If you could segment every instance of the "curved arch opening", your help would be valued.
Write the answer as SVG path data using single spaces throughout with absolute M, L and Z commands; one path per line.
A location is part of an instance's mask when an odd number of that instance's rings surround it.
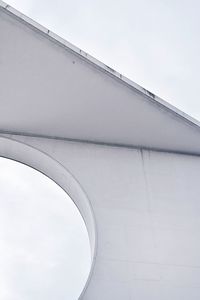
M 85 223 L 78 209 L 66 192 L 53 181 L 46 176 L 30 167 L 18 162 L 8 159 L 0 157 L 0 186 L 1 190 L 0 205 L 0 262 L 1 266 L 0 271 L 0 279 L 1 283 L 0 298 L 5 300 L 18 299 L 36 299 L 40 300 L 51 299 L 64 299 L 77 300 L 83 290 L 89 274 L 91 266 L 91 245 Z

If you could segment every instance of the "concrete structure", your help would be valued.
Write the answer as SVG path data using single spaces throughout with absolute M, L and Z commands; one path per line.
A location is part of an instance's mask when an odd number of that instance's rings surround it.
M 200 243 L 199 239 L 200 223 L 200 128 L 199 123 L 149 92 L 65 41 L 4 3 L 0 3 L 0 155 L 22 162 L 44 173 L 60 185 L 72 198 L 78 207 L 86 223 L 90 239 L 93 262 L 90 275 L 80 298 L 84 300 L 161 300 L 170 299 L 195 300 L 200 298 Z

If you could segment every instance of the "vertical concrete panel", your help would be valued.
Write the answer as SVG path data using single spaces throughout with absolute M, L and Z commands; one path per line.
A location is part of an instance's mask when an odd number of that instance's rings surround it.
M 26 138 L 20 138 L 20 140 L 45 152 L 55 158 L 71 171 L 84 188 L 91 202 L 97 225 L 97 235 L 98 243 L 96 260 L 90 283 L 82 299 L 87 300 L 113 299 L 118 300 L 147 300 L 174 299 L 195 300 L 200 298 L 200 243 L 199 239 L 200 225 L 200 203 L 199 199 L 200 191 L 200 158 L 193 156 L 120 148 L 68 142 L 44 139 Z

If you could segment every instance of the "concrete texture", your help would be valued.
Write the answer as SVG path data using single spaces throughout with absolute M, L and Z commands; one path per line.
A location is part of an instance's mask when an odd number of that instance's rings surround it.
M 0 60 L 1 65 L 0 80 L 1 84 L 0 95 L 1 106 L 0 115 L 0 132 L 78 140 L 102 143 L 164 150 L 196 154 L 200 154 L 199 123 L 157 97 L 86 54 L 72 46 L 33 21 L 3 4 L 0 8 Z
M 21 148 L 25 147 L 27 153 L 31 151 L 30 161 L 26 163 L 38 169 L 37 149 L 59 163 L 72 174 L 83 188 L 93 211 L 96 224 L 96 249 L 94 253 L 93 268 L 86 289 L 80 298 L 85 300 L 114 299 L 140 300 L 159 299 L 200 299 L 200 248 L 199 235 L 200 225 L 199 214 L 200 204 L 199 200 L 200 188 L 199 182 L 200 172 L 200 157 L 141 150 L 127 149 L 119 147 L 111 147 L 72 142 L 27 137 L 7 136 L 14 149 L 11 156 L 11 147 L 5 147 L 7 139 L 1 138 L 0 155 L 15 158 L 13 154 L 18 152 L 18 143 L 11 141 L 18 139 L 21 143 Z M 86 223 L 89 232 L 94 230 L 94 223 Z M 49 176 L 49 169 L 44 172 Z M 29 145 L 35 149 L 27 147 L 23 144 Z M 80 198 L 76 195 L 75 202 Z M 81 213 L 83 209 L 79 206 Z
M 33 21 L 0 2 L 0 106 L 0 155 L 26 164 L 47 175 L 63 188 L 71 197 L 79 209 L 86 223 L 90 239 L 93 262 L 90 275 L 80 298 L 84 300 L 179 300 L 195 300 L 200 298 L 200 243 L 199 239 L 200 221 L 200 183 L 200 132 L 199 123 L 167 104 L 159 98 L 120 75 L 61 39 Z

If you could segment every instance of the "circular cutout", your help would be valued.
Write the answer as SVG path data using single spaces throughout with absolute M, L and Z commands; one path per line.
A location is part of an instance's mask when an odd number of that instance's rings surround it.
M 4 158 L 0 158 L 0 186 L 1 190 L 0 205 L 0 278 L 1 284 L 0 295 L 0 299 L 10 300 L 13 299 L 27 300 L 64 299 L 77 300 L 86 283 L 91 265 L 91 257 L 90 244 L 85 224 L 77 208 L 67 194 L 53 181 L 39 172 L 22 164 Z

